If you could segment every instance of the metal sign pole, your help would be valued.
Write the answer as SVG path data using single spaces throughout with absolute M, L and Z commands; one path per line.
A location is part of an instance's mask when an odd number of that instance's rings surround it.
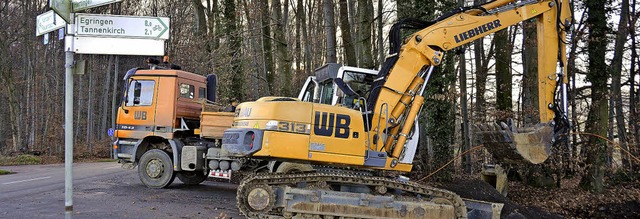
M 70 17 L 70 21 L 67 27 L 67 32 L 65 36 L 65 130 L 65 205 L 65 218 L 72 218 L 73 210 L 73 176 L 72 172 L 73 156 L 73 95 L 74 82 L 73 79 L 74 57 L 73 35 L 75 31 L 74 17 L 73 12 Z

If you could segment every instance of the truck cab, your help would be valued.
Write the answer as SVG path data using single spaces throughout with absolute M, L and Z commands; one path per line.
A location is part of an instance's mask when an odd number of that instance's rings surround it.
M 176 69 L 143 69 L 135 68 L 128 71 L 124 79 L 125 85 L 125 90 L 122 101 L 117 111 L 116 128 L 114 132 L 115 141 L 114 146 L 114 155 L 123 163 L 135 163 L 143 154 L 145 148 L 163 148 L 168 151 L 171 147 L 176 148 L 177 140 L 196 135 L 193 132 L 199 128 L 203 101 L 215 101 L 215 76 L 207 77 Z

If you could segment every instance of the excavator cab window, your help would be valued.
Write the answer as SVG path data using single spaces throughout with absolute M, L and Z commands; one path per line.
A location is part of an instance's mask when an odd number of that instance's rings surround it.
M 359 96 L 347 95 L 341 95 L 339 102 L 345 107 L 354 108 L 360 96 L 366 98 L 366 93 L 370 88 L 373 82 L 375 76 L 371 74 L 367 74 L 359 72 L 345 71 L 343 77 L 343 81 Z M 361 103 L 359 105 L 361 106 L 365 103 Z
M 320 88 L 320 93 L 321 91 L 320 98 L 320 103 L 325 104 L 332 104 L 333 95 L 334 91 L 334 84 L 332 80 L 328 80 L 319 84 Z
M 155 87 L 155 81 L 147 80 L 131 80 L 129 86 L 128 92 L 126 97 L 125 106 L 148 106 L 152 105 Z
M 305 91 L 304 92 L 303 96 L 301 100 L 305 102 L 315 102 L 314 98 L 314 94 L 316 86 L 316 84 L 314 83 L 309 83 Z

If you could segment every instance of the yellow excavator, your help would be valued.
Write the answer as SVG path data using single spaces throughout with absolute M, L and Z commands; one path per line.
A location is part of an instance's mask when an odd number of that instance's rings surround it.
M 565 37 L 573 21 L 568 0 L 496 0 L 481 5 L 458 8 L 433 21 L 425 22 L 412 19 L 400 21 L 392 27 L 390 34 L 390 54 L 367 91 L 354 88 L 339 78 L 333 79 L 333 86 L 340 88 L 342 97 L 353 99 L 355 104 L 347 106 L 306 102 L 286 97 L 265 97 L 253 102 L 245 102 L 236 107 L 233 128 L 225 130 L 222 141 L 222 150 L 233 158 L 286 161 L 286 173 L 254 174 L 243 179 L 238 188 L 237 206 L 247 218 L 462 218 L 487 216 L 472 202 L 461 199 L 456 193 L 415 183 L 400 174 L 411 171 L 416 147 L 407 147 L 407 142 L 414 138 L 416 119 L 423 105 L 425 88 L 436 66 L 442 63 L 445 52 L 458 48 L 475 40 L 533 18 L 537 24 L 539 109 L 541 123 L 533 127 L 518 128 L 505 124 L 481 125 L 476 135 L 479 141 L 501 162 L 540 163 L 548 158 L 552 145 L 560 139 L 570 125 L 567 115 L 567 78 L 564 74 L 566 59 Z M 401 28 L 419 30 L 403 40 L 400 33 Z

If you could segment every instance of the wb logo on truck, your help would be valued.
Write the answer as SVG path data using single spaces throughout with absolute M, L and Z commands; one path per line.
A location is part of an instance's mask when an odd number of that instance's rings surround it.
M 348 115 L 323 112 L 315 111 L 314 128 L 314 132 L 316 135 L 327 136 L 331 136 L 333 135 L 338 138 L 348 138 L 350 134 L 350 129 L 349 127 L 351 119 Z M 335 130 L 335 135 L 333 134 Z
M 147 112 L 145 111 L 134 111 L 134 119 L 137 120 L 147 120 Z

